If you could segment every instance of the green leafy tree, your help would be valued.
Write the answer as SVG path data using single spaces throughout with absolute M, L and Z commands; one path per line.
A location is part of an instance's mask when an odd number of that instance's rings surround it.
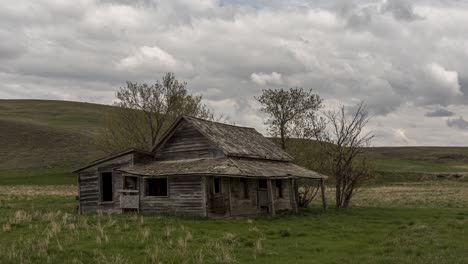
M 104 121 L 104 127 L 97 137 L 97 143 L 105 152 L 110 153 L 120 151 L 132 147 L 150 150 L 158 141 L 162 135 L 176 119 L 179 115 L 188 115 L 208 119 L 213 119 L 213 114 L 202 101 L 202 96 L 196 96 L 189 93 L 186 82 L 179 82 L 173 73 L 167 73 L 163 76 L 162 80 L 150 85 L 145 83 L 140 84 L 127 81 L 126 86 L 119 89 L 116 94 L 117 100 L 113 109 L 105 115 Z
M 311 89 L 306 91 L 302 88 L 295 87 L 288 90 L 282 89 L 277 90 L 269 89 L 263 90 L 261 96 L 255 98 L 259 101 L 262 106 L 261 111 L 268 115 L 268 118 L 265 123 L 268 127 L 269 134 L 274 137 L 279 138 L 282 149 L 286 149 L 287 140 L 292 137 L 305 136 L 301 134 L 308 133 L 313 130 L 312 123 L 309 121 L 315 119 L 316 113 L 322 106 L 323 101 L 318 95 L 313 93 Z

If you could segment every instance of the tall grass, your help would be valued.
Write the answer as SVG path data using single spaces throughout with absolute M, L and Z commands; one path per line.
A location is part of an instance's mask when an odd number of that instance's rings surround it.
M 468 214 L 465 207 L 457 206 L 446 207 L 447 203 L 465 203 L 468 199 L 466 185 L 419 185 L 400 185 L 371 188 L 357 194 L 354 206 L 360 205 L 345 211 L 336 211 L 332 209 L 326 212 L 311 209 L 298 215 L 284 215 L 273 218 L 267 217 L 225 220 L 210 220 L 197 218 L 148 215 L 114 215 L 103 213 L 77 215 L 73 208 L 76 204 L 74 197 L 48 187 L 27 189 L 23 195 L 18 189 L 0 195 L 0 257 L 0 263 L 203 263 L 389 263 L 468 263 Z M 421 203 L 425 199 L 433 203 Z M 426 208 L 414 208 L 418 204 Z

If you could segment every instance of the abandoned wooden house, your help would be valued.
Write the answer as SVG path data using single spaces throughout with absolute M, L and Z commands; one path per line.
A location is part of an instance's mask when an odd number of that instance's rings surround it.
M 222 217 L 263 214 L 268 213 L 274 215 L 277 210 L 288 210 L 297 211 L 297 200 L 294 185 L 298 178 L 310 178 L 320 181 L 322 188 L 322 199 L 324 207 L 324 176 L 291 163 L 292 157 L 252 128 L 224 124 L 186 116 L 181 116 L 171 127 L 151 152 L 133 149 L 103 158 L 75 171 L 78 175 L 79 213 L 98 211 L 111 212 L 150 212 L 168 214 L 183 214 L 213 217 Z

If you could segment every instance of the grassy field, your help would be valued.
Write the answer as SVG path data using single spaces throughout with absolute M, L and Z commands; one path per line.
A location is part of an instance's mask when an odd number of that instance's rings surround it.
M 201 218 L 171 217 L 148 215 L 113 215 L 93 214 L 80 216 L 76 214 L 74 197 L 76 188 L 72 186 L 18 186 L 0 187 L 0 263 L 247 263 L 251 262 L 262 263 L 468 263 L 468 257 L 468 188 L 467 183 L 456 184 L 427 182 L 423 184 L 409 184 L 390 187 L 374 187 L 357 194 L 354 207 L 344 211 L 329 210 L 324 213 L 316 206 L 298 215 L 283 215 L 272 218 L 263 217 L 248 219 L 210 220 Z M 434 196 L 434 190 L 440 191 Z
M 468 263 L 468 148 L 422 147 L 401 147 L 369 148 L 366 154 L 373 162 L 377 177 L 354 196 L 351 209 L 339 211 L 332 209 L 321 212 L 318 199 L 310 208 L 297 215 L 281 215 L 274 218 L 263 217 L 248 219 L 212 220 L 201 218 L 173 217 L 153 215 L 106 215 L 100 214 L 76 215 L 76 178 L 69 171 L 101 155 L 92 140 L 101 127 L 100 118 L 110 106 L 71 102 L 31 100 L 0 100 L 0 222 L 0 263 L 245 263 Z M 315 142 L 294 140 L 289 143 L 289 152 L 294 155 L 298 163 L 313 169 L 320 151 Z M 332 208 L 333 202 L 333 188 L 327 188 L 327 199 Z

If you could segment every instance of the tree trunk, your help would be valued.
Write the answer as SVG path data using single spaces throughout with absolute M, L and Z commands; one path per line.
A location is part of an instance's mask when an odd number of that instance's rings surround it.
M 286 142 L 284 128 L 281 128 L 280 134 L 281 144 L 281 148 L 284 150 L 286 150 Z
M 337 175 L 336 180 L 335 189 L 336 187 L 335 196 L 335 207 L 337 208 L 341 208 L 341 199 L 342 201 L 341 192 L 341 177 Z

